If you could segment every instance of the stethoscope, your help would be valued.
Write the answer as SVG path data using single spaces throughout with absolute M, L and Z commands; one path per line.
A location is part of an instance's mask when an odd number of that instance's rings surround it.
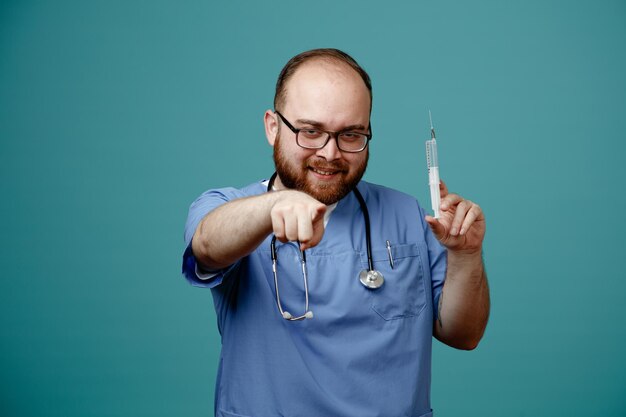
M 371 245 L 371 238 L 369 212 L 362 196 L 358 189 L 354 187 L 353 192 L 359 203 L 365 221 L 366 241 L 366 246 L 368 261 L 368 270 L 362 270 L 359 274 L 359 280 L 363 286 L 369 289 L 378 289 L 383 285 L 384 281 L 383 274 L 379 271 L 374 269 L 373 264 Z M 299 248 L 300 256 L 300 260 L 303 277 L 305 293 L 305 300 L 304 315 L 295 316 L 283 309 L 280 297 L 277 273 L 277 253 L 275 244 L 276 240 L 275 234 L 271 240 L 271 254 L 273 275 L 278 308 L 282 317 L 287 320 L 296 321 L 314 317 L 309 307 L 309 299 L 308 282 L 306 264 L 306 257 L 304 251 Z M 267 186 L 267 191 L 271 191 L 276 177 L 278 173 L 274 173 L 270 179 Z

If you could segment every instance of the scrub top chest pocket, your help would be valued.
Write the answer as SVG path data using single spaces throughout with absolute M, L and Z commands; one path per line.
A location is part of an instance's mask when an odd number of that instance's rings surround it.
M 393 320 L 419 316 L 426 304 L 424 275 L 422 261 L 416 244 L 395 244 L 391 241 L 390 248 L 373 249 L 372 254 L 374 269 L 381 272 L 384 276 L 385 282 L 379 289 L 363 289 L 370 292 L 372 308 L 377 314 L 385 320 Z M 360 257 L 364 267 L 367 267 L 367 256 L 363 252 Z M 390 258 L 390 252 L 393 263 L 393 268 Z

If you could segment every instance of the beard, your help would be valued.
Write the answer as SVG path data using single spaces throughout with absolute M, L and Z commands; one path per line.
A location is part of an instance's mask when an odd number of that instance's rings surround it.
M 283 185 L 288 188 L 304 192 L 326 205 L 332 204 L 342 199 L 358 184 L 365 172 L 369 156 L 369 152 L 365 149 L 366 156 L 359 165 L 351 167 L 348 163 L 342 160 L 328 162 L 323 158 L 312 156 L 306 159 L 299 164 L 290 159 L 285 153 L 280 145 L 280 134 L 278 134 L 274 143 L 273 154 L 276 171 Z M 337 172 L 337 178 L 332 181 L 322 181 L 313 183 L 310 179 L 308 173 L 311 168 L 319 170 Z

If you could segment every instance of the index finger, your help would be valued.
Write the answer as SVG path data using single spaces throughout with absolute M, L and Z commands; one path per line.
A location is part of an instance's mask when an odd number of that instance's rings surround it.
M 298 228 L 297 235 L 298 233 L 298 239 L 300 243 L 306 245 L 312 239 L 313 235 L 313 216 L 306 215 L 309 213 L 299 213 L 297 220 Z
M 326 211 L 326 206 L 322 205 L 310 211 L 310 217 L 303 216 L 299 217 L 299 224 L 302 228 L 299 226 L 300 246 L 303 251 L 318 244 L 321 238 L 318 233 L 321 226 L 322 233 L 323 235 L 324 223 L 324 215 Z
M 442 196 L 441 201 L 440 208 L 443 210 L 448 210 L 448 208 L 455 206 L 465 200 L 458 194 L 450 193 L 452 194 L 447 194 L 446 197 Z

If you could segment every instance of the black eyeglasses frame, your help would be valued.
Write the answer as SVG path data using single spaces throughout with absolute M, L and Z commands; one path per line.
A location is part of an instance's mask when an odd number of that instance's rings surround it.
M 331 138 L 335 139 L 338 149 L 343 152 L 352 153 L 357 153 L 361 152 L 367 148 L 372 137 L 371 122 L 368 127 L 369 133 L 354 132 L 366 137 L 367 139 L 364 144 L 362 148 L 357 150 L 348 150 L 342 149 L 339 143 L 339 135 L 343 133 L 349 132 L 349 130 L 341 131 L 328 131 L 321 129 L 317 128 L 313 129 L 327 134 L 328 135 L 326 139 L 321 146 L 312 147 L 308 146 L 303 146 L 298 140 L 298 136 L 299 132 L 303 130 L 308 130 L 305 128 L 300 129 L 293 126 L 278 110 L 273 110 L 280 118 L 283 122 L 296 136 L 296 141 L 297 145 L 305 149 L 321 149 L 325 147 L 328 143 Z

